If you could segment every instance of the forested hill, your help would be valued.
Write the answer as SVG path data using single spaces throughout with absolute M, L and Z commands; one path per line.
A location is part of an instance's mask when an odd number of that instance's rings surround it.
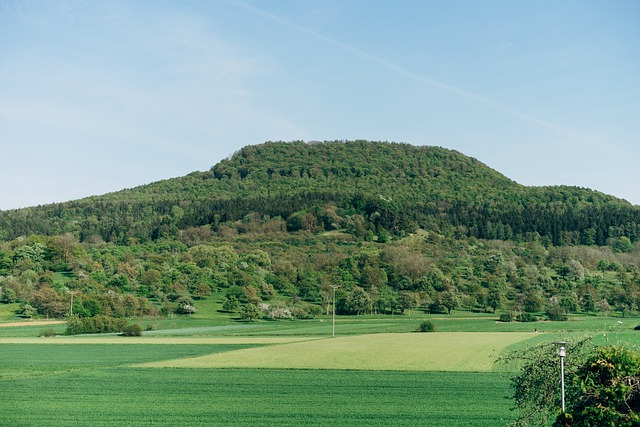
M 384 231 L 399 234 L 411 232 L 419 228 L 438 231 L 444 234 L 504 240 L 542 238 L 554 244 L 604 244 L 607 238 L 625 236 L 634 241 L 640 237 L 640 209 L 622 200 L 591 190 L 574 187 L 527 187 L 520 185 L 472 158 L 445 148 L 392 143 L 360 141 L 344 142 L 317 143 L 291 142 L 272 142 L 246 147 L 204 172 L 195 172 L 188 175 L 110 194 L 57 204 L 0 212 L 0 239 L 10 240 L 22 235 L 41 234 L 45 235 L 74 234 L 82 240 L 97 239 L 118 243 L 176 237 L 183 230 L 207 226 L 217 229 L 222 225 L 239 221 L 264 225 L 269 219 L 281 218 L 288 231 L 308 230 L 314 232 L 346 227 L 354 234 Z

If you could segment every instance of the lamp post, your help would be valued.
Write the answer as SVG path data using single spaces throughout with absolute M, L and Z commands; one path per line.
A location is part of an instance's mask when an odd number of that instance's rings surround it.
M 337 285 L 332 285 L 333 293 L 333 305 L 332 324 L 332 338 L 336 337 L 335 336 L 335 322 L 336 302 L 336 291 Z
M 566 351 L 565 346 L 568 342 L 561 341 L 554 343 L 559 346 L 558 349 L 558 355 L 560 359 L 561 375 L 561 395 L 562 409 L 562 413 L 565 413 L 565 393 L 564 370 L 564 358 L 566 355 Z
M 70 295 L 70 317 L 73 317 L 73 298 L 76 293 L 76 291 L 69 291 Z

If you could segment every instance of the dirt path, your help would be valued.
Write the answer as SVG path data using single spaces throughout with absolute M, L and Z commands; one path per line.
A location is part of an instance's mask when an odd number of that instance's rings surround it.
M 0 327 L 9 327 L 30 326 L 37 326 L 48 325 L 61 324 L 66 322 L 60 320 L 38 320 L 34 321 L 22 321 L 18 322 L 0 323 Z

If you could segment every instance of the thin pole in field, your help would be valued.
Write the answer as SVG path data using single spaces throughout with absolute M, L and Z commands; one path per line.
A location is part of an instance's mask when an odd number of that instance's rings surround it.
M 333 305 L 332 324 L 332 338 L 336 337 L 335 336 L 335 322 L 336 302 L 336 291 L 337 285 L 332 285 L 333 293 Z
M 70 291 L 70 317 L 74 316 L 73 315 L 73 300 L 74 294 L 77 292 L 73 291 Z

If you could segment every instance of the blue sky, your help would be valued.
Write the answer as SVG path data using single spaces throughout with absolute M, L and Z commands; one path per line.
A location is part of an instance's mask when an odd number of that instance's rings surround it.
M 305 140 L 370 139 L 440 146 L 472 156 L 523 185 L 574 185 L 591 188 L 640 204 L 640 5 L 638 0 L 471 1 L 451 0 L 210 0 L 206 1 L 0 0 L 0 210 L 70 200 L 120 190 L 209 168 L 242 147 L 270 140 Z

